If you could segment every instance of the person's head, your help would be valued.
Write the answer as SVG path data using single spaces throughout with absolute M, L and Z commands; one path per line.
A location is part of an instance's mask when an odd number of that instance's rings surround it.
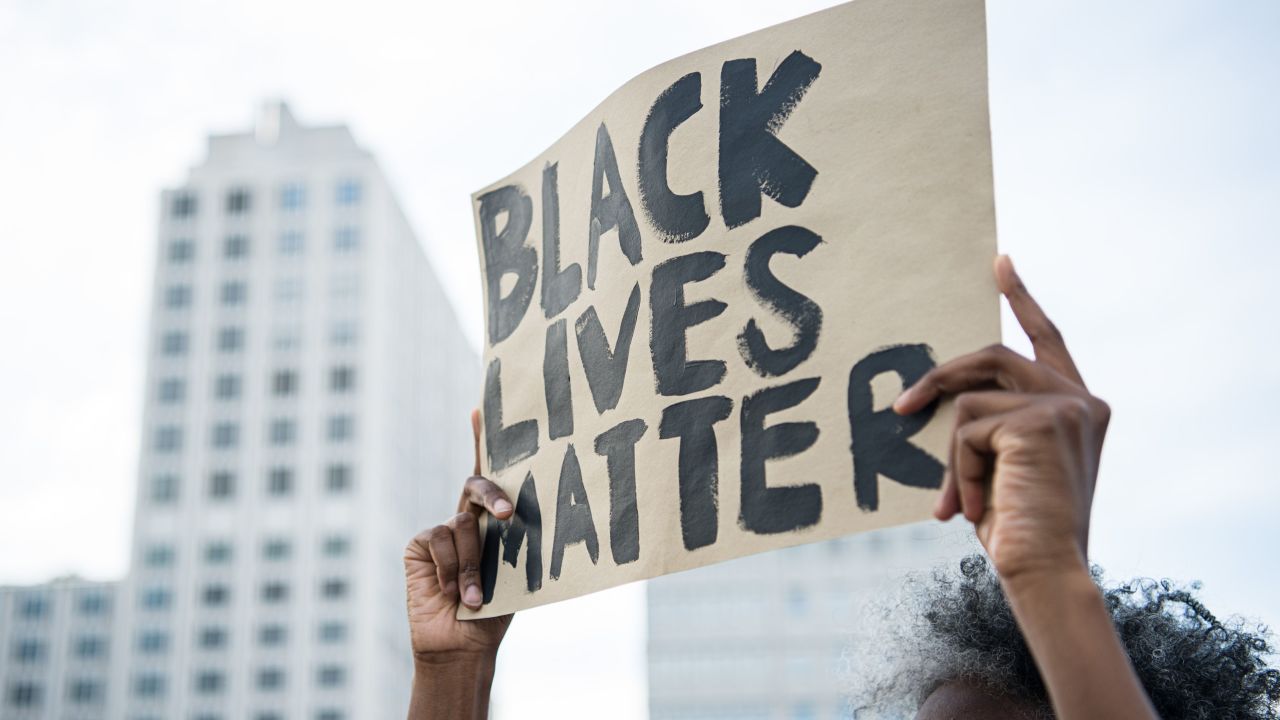
M 919 720 L 983 718 L 989 720 L 1038 720 L 1054 718 L 1042 680 L 996 577 L 983 557 L 976 555 L 961 560 L 958 573 L 936 572 L 928 579 L 914 580 L 902 604 L 886 611 L 911 618 L 896 631 L 892 646 L 856 664 L 868 672 L 853 680 L 853 717 L 909 717 L 914 712 Z M 1237 620 L 1220 621 L 1194 596 L 1197 584 L 1184 589 L 1169 582 L 1141 579 L 1103 589 L 1104 597 L 1128 655 L 1158 714 L 1165 720 L 1255 720 L 1280 718 L 1275 705 L 1280 699 L 1280 671 L 1267 667 L 1266 658 L 1272 652 L 1266 628 L 1252 628 Z

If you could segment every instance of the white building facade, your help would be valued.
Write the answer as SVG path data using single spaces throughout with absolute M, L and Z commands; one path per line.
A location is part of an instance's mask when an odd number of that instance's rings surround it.
M 253 132 L 210 136 L 206 160 L 190 170 L 186 183 L 162 194 L 131 570 L 118 598 L 117 655 L 109 705 L 116 720 L 343 720 L 404 716 L 411 676 L 401 556 L 412 534 L 450 512 L 472 461 L 468 412 L 478 396 L 478 361 L 377 163 L 344 126 L 300 127 L 283 104 L 267 104 Z
M 25 587 L 0 587 L 0 718 L 7 720 L 34 720 L 48 718 L 63 720 L 101 720 L 106 717 L 113 648 L 113 622 L 118 584 L 63 578 L 44 585 Z

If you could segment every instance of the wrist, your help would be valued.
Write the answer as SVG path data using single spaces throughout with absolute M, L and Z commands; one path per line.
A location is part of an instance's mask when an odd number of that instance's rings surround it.
M 443 673 L 463 673 L 488 672 L 491 676 L 496 662 L 496 649 L 481 651 L 457 651 L 414 652 L 414 672 Z
M 1074 557 L 1068 556 L 1058 561 L 1020 568 L 1008 573 L 1001 573 L 999 577 L 1007 598 L 1016 611 L 1018 606 L 1026 602 L 1036 602 L 1048 598 L 1083 591 L 1096 594 L 1098 590 L 1083 556 L 1075 553 Z

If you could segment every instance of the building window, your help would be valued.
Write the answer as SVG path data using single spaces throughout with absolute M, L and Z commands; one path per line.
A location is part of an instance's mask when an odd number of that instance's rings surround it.
M 280 446 L 291 445 L 294 441 L 296 434 L 296 425 L 292 420 L 280 418 L 271 421 L 269 428 L 269 439 L 272 445 Z
M 283 185 L 280 191 L 280 208 L 287 211 L 296 211 L 304 208 L 306 201 L 306 191 L 305 186 L 295 183 Z
M 162 453 L 173 453 L 181 450 L 183 437 L 181 428 L 174 426 L 162 426 L 157 428 L 154 440 L 154 447 L 157 452 Z
M 257 676 L 257 686 L 260 690 L 269 691 L 277 690 L 283 687 L 285 675 L 283 670 L 279 668 L 266 668 L 259 670 Z
M 151 630 L 141 633 L 138 637 L 137 644 L 140 651 L 144 654 L 159 654 L 165 652 L 168 647 L 168 635 L 165 631 Z
M 283 645 L 287 639 L 287 632 L 284 626 L 277 624 L 264 625 L 259 628 L 258 639 L 259 644 L 263 646 L 271 647 Z
M 335 201 L 338 205 L 345 206 L 351 206 L 359 204 L 362 198 L 362 186 L 358 179 L 344 179 L 339 181 L 336 187 L 336 192 Z
M 230 591 L 227 586 L 220 584 L 209 584 L 204 587 L 202 594 L 202 601 L 205 606 L 210 607 L 222 607 L 229 603 Z
M 339 253 L 348 253 L 353 252 L 358 249 L 360 238 L 358 228 L 351 226 L 342 226 L 337 229 L 334 234 L 334 250 Z
M 190 306 L 192 298 L 192 294 L 191 287 L 187 285 L 175 285 L 166 288 L 164 295 L 164 304 L 166 308 L 173 309 L 185 308 Z
M 201 648 L 205 650 L 216 650 L 225 647 L 227 643 L 227 632 L 225 628 L 216 626 L 208 626 L 200 629 L 198 636 L 198 643 Z
M 143 590 L 141 598 L 141 604 L 144 609 L 151 610 L 165 610 L 170 606 L 171 600 L 171 594 L 167 589 L 160 587 L 153 587 Z
M 301 278 L 291 277 L 278 279 L 275 284 L 274 289 L 276 302 L 282 305 L 291 305 L 301 301 L 303 294 L 303 283 Z
M 283 716 L 281 714 L 271 711 L 263 711 L 254 715 L 254 720 L 283 720 Z
M 227 192 L 226 199 L 226 213 L 230 215 L 238 215 L 248 213 L 251 209 L 251 194 L 247 188 L 233 188 Z
M 260 591 L 262 602 L 269 604 L 276 604 L 285 602 L 288 598 L 288 587 L 286 583 L 279 581 L 271 581 L 263 584 Z
M 277 561 L 287 559 L 291 552 L 291 544 L 287 539 L 281 538 L 274 538 L 263 543 L 262 553 L 265 560 Z
M 86 704 L 100 702 L 103 696 L 102 686 L 100 682 L 83 679 L 77 679 L 70 682 L 68 688 L 68 696 L 72 703 L 77 704 Z
M 20 604 L 20 615 L 22 619 L 29 620 L 37 620 L 45 617 L 49 610 L 49 603 L 43 596 L 36 595 L 24 597 Z
M 212 431 L 212 443 L 213 447 L 221 449 L 235 448 L 238 444 L 239 434 L 239 429 L 237 424 L 229 422 L 216 423 Z
M 81 611 L 81 615 L 87 615 L 94 616 L 104 614 L 110 603 L 105 593 L 94 591 L 89 591 L 79 596 L 79 611 Z
M 101 636 L 84 636 L 77 639 L 74 651 L 77 657 L 83 659 L 94 659 L 106 656 L 107 640 Z
M 319 626 L 318 635 L 320 642 L 324 644 L 338 644 L 346 641 L 346 627 L 344 623 L 333 621 L 323 623 Z
M 167 356 L 180 356 L 186 353 L 188 346 L 188 339 L 186 333 L 181 331 L 170 331 L 163 334 L 161 341 L 161 353 Z
M 345 720 L 346 716 L 341 710 L 330 708 L 318 710 L 315 716 L 315 720 Z
M 327 436 L 329 441 L 334 442 L 343 442 L 351 439 L 354 434 L 354 417 L 347 415 L 338 415 L 329 417 L 327 425 Z
M 330 285 L 330 290 L 331 298 L 336 302 L 352 301 L 358 297 L 359 291 L 359 280 L 357 276 L 351 275 L 341 275 L 332 278 Z
M 36 663 L 44 660 L 44 644 L 34 639 L 23 639 L 14 644 L 12 657 L 17 663 L 26 664 Z
M 229 499 L 233 497 L 235 492 L 235 477 L 233 473 L 226 471 L 218 471 L 210 475 L 208 494 L 211 499 Z
M 166 689 L 166 683 L 165 679 L 162 675 L 151 673 L 138 675 L 135 679 L 134 686 L 134 694 L 139 697 L 150 698 L 162 697 L 165 693 Z
M 224 676 L 221 672 L 209 670 L 197 672 L 195 680 L 195 688 L 198 693 L 203 694 L 215 694 L 222 691 L 224 684 Z
M 346 597 L 348 590 L 348 584 L 344 579 L 338 578 L 331 578 L 324 580 L 321 584 L 321 597 L 327 600 L 337 600 Z
M 247 295 L 247 291 L 245 283 L 241 281 L 230 281 L 222 284 L 220 291 L 220 299 L 223 305 L 230 306 L 242 305 L 246 301 Z
M 206 544 L 204 550 L 204 559 L 207 564 L 222 564 L 230 561 L 232 554 L 232 547 L 230 543 L 223 541 L 214 541 Z
M 161 403 L 168 404 L 177 404 L 182 402 L 185 398 L 185 383 L 182 379 L 176 378 L 167 378 L 160 382 L 158 390 L 158 398 Z
M 271 468 L 268 477 L 267 489 L 269 494 L 273 496 L 286 496 L 291 494 L 293 486 L 293 474 L 291 469 L 283 467 Z
M 336 665 L 323 665 L 318 668 L 317 675 L 317 682 L 322 687 L 338 687 L 343 685 L 345 681 L 345 670 L 342 666 Z
M 300 255 L 304 252 L 305 244 L 304 235 L 298 231 L 287 231 L 280 234 L 278 241 L 278 251 L 281 256 L 296 256 Z
M 337 393 L 342 393 L 347 392 L 353 389 L 355 385 L 355 369 L 350 366 L 338 366 L 331 369 L 330 374 L 330 391 Z
M 196 196 L 192 193 L 182 192 L 173 195 L 170 202 L 170 217 L 177 219 L 189 218 L 195 215 L 198 207 Z
M 273 334 L 272 347 L 278 351 L 288 351 L 297 349 L 300 345 L 301 341 L 301 335 L 300 331 L 297 327 L 289 326 L 276 327 Z
M 348 554 L 350 547 L 350 541 L 346 536 L 338 535 L 332 535 L 325 538 L 322 544 L 322 550 L 323 554 L 329 557 L 340 557 Z
M 172 565 L 174 560 L 175 554 L 173 547 L 168 545 L 154 545 L 147 548 L 144 554 L 143 563 L 150 568 L 157 568 L 168 567 Z
M 358 330 L 355 321 L 345 320 L 334 322 L 330 329 L 330 341 L 333 346 L 338 347 L 347 347 L 354 346 L 358 340 Z
M 176 501 L 178 494 L 178 478 L 170 474 L 161 474 L 153 477 L 151 481 L 150 496 L 152 502 L 158 504 L 166 504 Z
M 340 493 L 348 491 L 351 487 L 352 483 L 352 470 L 350 466 L 345 464 L 331 464 L 326 469 L 325 477 L 326 479 L 326 490 L 331 493 Z
M 244 342 L 244 334 L 242 329 L 238 327 L 225 327 L 219 329 L 216 341 L 217 349 L 221 352 L 236 352 L 242 349 Z
M 278 397 L 282 397 L 294 395 L 298 389 L 298 373 L 293 370 L 278 370 L 273 373 L 271 382 L 272 394 Z
M 43 698 L 43 689 L 39 684 L 32 682 L 18 682 L 10 685 L 9 694 L 9 704 L 14 707 L 21 708 L 34 708 L 40 706 Z
M 223 244 L 223 258 L 231 260 L 243 259 L 249 255 L 249 238 L 243 235 L 236 234 L 225 237 Z
M 241 381 L 239 376 L 230 374 L 218 375 L 215 381 L 214 393 L 216 398 L 220 400 L 228 400 L 238 398 L 241 393 Z
M 194 242 L 188 239 L 173 239 L 168 245 L 167 254 L 168 261 L 172 264 L 184 264 L 191 261 L 194 258 L 195 248 Z

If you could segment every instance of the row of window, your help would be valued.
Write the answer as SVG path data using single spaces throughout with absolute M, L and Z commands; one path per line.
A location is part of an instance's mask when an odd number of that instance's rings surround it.
M 220 670 L 204 669 L 195 672 L 193 676 L 193 688 L 196 693 L 206 695 L 223 693 L 226 689 L 228 680 L 226 673 Z M 167 678 L 159 673 L 145 673 L 135 677 L 133 687 L 135 696 L 146 698 L 162 698 L 167 692 Z M 317 667 L 315 674 L 315 685 L 321 688 L 336 688 L 344 686 L 348 680 L 345 666 L 334 664 L 325 664 Z M 256 674 L 258 688 L 264 690 L 274 690 L 283 687 L 285 674 L 282 668 L 273 667 L 259 669 Z
M 200 627 L 195 634 L 195 644 L 201 651 L 217 651 L 227 648 L 230 642 L 230 633 L 227 627 L 212 625 Z M 143 655 L 154 656 L 166 654 L 170 647 L 170 636 L 167 631 L 151 629 L 138 633 L 136 641 L 138 652 Z M 269 623 L 258 626 L 256 635 L 258 646 L 262 648 L 281 648 L 288 644 L 288 626 L 276 623 Z M 346 642 L 348 636 L 347 625 L 340 621 L 326 621 L 319 624 L 316 629 L 316 638 L 321 645 L 338 645 Z
M 183 310 L 192 307 L 195 297 L 191 284 L 180 283 L 168 286 L 162 291 L 161 298 L 164 308 L 173 311 Z M 298 303 L 302 300 L 304 287 L 302 277 L 284 277 L 276 280 L 273 291 L 275 301 L 282 306 Z M 334 276 L 330 281 L 330 295 L 332 300 L 339 302 L 350 302 L 357 298 L 359 291 L 359 283 L 358 276 L 345 274 Z M 227 307 L 236 307 L 244 304 L 247 300 L 247 290 L 244 281 L 235 280 L 223 282 L 219 287 L 218 296 L 220 304 Z
M 172 545 L 162 544 L 149 545 L 143 554 L 143 561 L 146 566 L 152 568 L 171 567 L 176 559 L 176 551 Z M 289 538 L 266 538 L 261 545 L 261 556 L 267 560 L 284 560 L 292 556 L 293 543 Z M 324 556 L 333 558 L 347 556 L 351 549 L 350 539 L 344 535 L 328 535 L 320 540 L 320 550 Z M 216 541 L 207 544 L 204 549 L 204 558 L 207 563 L 218 564 L 230 562 L 232 553 L 232 545 L 225 541 Z
M 199 596 L 202 606 L 210 608 L 219 608 L 228 606 L 231 601 L 231 587 L 222 583 L 208 583 L 200 591 Z M 151 587 L 143 590 L 140 595 L 139 601 L 142 608 L 155 611 L 169 609 L 173 602 L 173 592 L 166 587 Z M 335 601 L 345 599 L 350 591 L 350 584 L 346 579 L 338 577 L 329 577 L 321 580 L 318 587 L 318 595 L 322 600 Z M 289 596 L 289 586 L 282 581 L 271 580 L 263 583 L 260 588 L 260 598 L 264 603 L 271 604 L 285 602 Z
M 238 216 L 249 214 L 254 208 L 254 193 L 249 187 L 237 186 L 227 189 L 223 196 L 223 210 L 228 215 Z M 278 187 L 275 192 L 279 208 L 284 211 L 295 212 L 306 208 L 308 200 L 308 187 L 301 183 L 287 183 Z M 175 193 L 170 199 L 169 216 L 176 219 L 188 219 L 197 215 L 199 208 L 199 196 L 191 191 L 182 191 Z M 363 188 L 360 182 L 354 179 L 342 179 L 335 184 L 333 198 L 334 204 L 341 207 L 357 206 L 362 202 Z
M 25 620 L 39 620 L 48 617 L 52 614 L 53 598 L 43 594 L 18 596 L 15 602 L 15 607 L 17 618 Z M 83 616 L 99 616 L 107 614 L 110 609 L 110 599 L 106 593 L 95 590 L 89 590 L 78 594 L 72 599 L 77 613 Z
M 341 225 L 333 229 L 330 239 L 330 247 L 336 254 L 350 254 L 359 250 L 361 243 L 361 229 L 356 225 Z M 197 247 L 196 241 L 188 237 L 178 237 L 170 240 L 166 246 L 165 258 L 169 265 L 178 266 L 185 265 L 195 260 Z M 276 248 L 277 255 L 288 258 L 296 258 L 304 254 L 306 247 L 306 236 L 301 230 L 285 230 L 276 237 Z M 252 244 L 249 236 L 241 234 L 226 235 L 222 240 L 220 256 L 226 261 L 239 261 L 250 257 Z
M 183 427 L 176 425 L 166 425 L 157 426 L 153 439 L 153 449 L 160 454 L 175 453 L 182 450 L 184 443 Z M 270 421 L 267 428 L 267 438 L 270 445 L 277 446 L 290 446 L 296 442 L 298 435 L 296 420 L 287 418 L 277 418 Z M 230 421 L 214 423 L 210 432 L 210 444 L 214 449 L 232 449 L 239 446 L 241 436 L 239 423 Z M 328 417 L 325 429 L 325 437 L 329 442 L 338 443 L 347 442 L 353 438 L 355 433 L 355 419 L 352 415 L 341 414 Z
M 217 329 L 214 336 L 214 348 L 221 353 L 238 353 L 246 348 L 246 333 L 241 326 L 225 326 Z M 164 331 L 160 338 L 160 351 L 163 356 L 176 358 L 186 355 L 190 348 L 190 338 L 188 332 L 181 330 Z M 354 346 L 357 335 L 354 321 L 342 320 L 334 323 L 330 329 L 330 343 L 337 347 Z M 273 347 L 278 350 L 287 350 L 296 349 L 300 344 L 300 331 L 295 327 L 282 327 L 277 329 L 272 342 Z
M 101 703 L 105 697 L 105 685 L 101 680 L 74 678 L 67 682 L 66 697 L 73 704 L 81 705 Z M 32 709 L 40 707 L 44 700 L 44 688 L 40 683 L 29 681 L 11 683 L 8 689 L 7 700 L 9 705 L 16 708 Z
M 160 505 L 177 503 L 180 495 L 180 482 L 177 474 L 161 473 L 152 478 L 149 495 L 152 502 Z M 295 471 L 286 465 L 269 468 L 266 475 L 265 490 L 269 496 L 282 497 L 291 496 L 295 489 Z M 323 488 L 326 493 L 335 495 L 349 492 L 353 486 L 353 472 L 351 466 L 339 463 L 326 466 L 323 478 Z M 228 501 L 237 495 L 237 475 L 232 471 L 220 470 L 209 474 L 206 495 L 211 499 Z
M 107 637 L 95 635 L 88 635 L 75 638 L 71 643 L 69 651 L 73 657 L 84 660 L 94 660 L 106 657 L 108 644 Z M 47 643 L 37 638 L 23 638 L 15 641 L 12 647 L 11 656 L 15 662 L 24 664 L 37 663 L 43 662 L 48 656 Z
M 275 397 L 294 397 L 300 392 L 300 375 L 297 370 L 283 369 L 270 372 L 269 385 L 270 394 Z M 180 377 L 163 377 L 157 386 L 157 398 L 160 403 L 170 405 L 182 403 L 186 398 L 187 381 Z M 356 369 L 348 365 L 338 365 L 330 368 L 328 375 L 328 390 L 335 394 L 344 394 L 354 391 L 356 383 Z M 215 376 L 212 389 L 214 398 L 220 400 L 233 400 L 241 397 L 242 381 L 240 374 L 225 373 Z

